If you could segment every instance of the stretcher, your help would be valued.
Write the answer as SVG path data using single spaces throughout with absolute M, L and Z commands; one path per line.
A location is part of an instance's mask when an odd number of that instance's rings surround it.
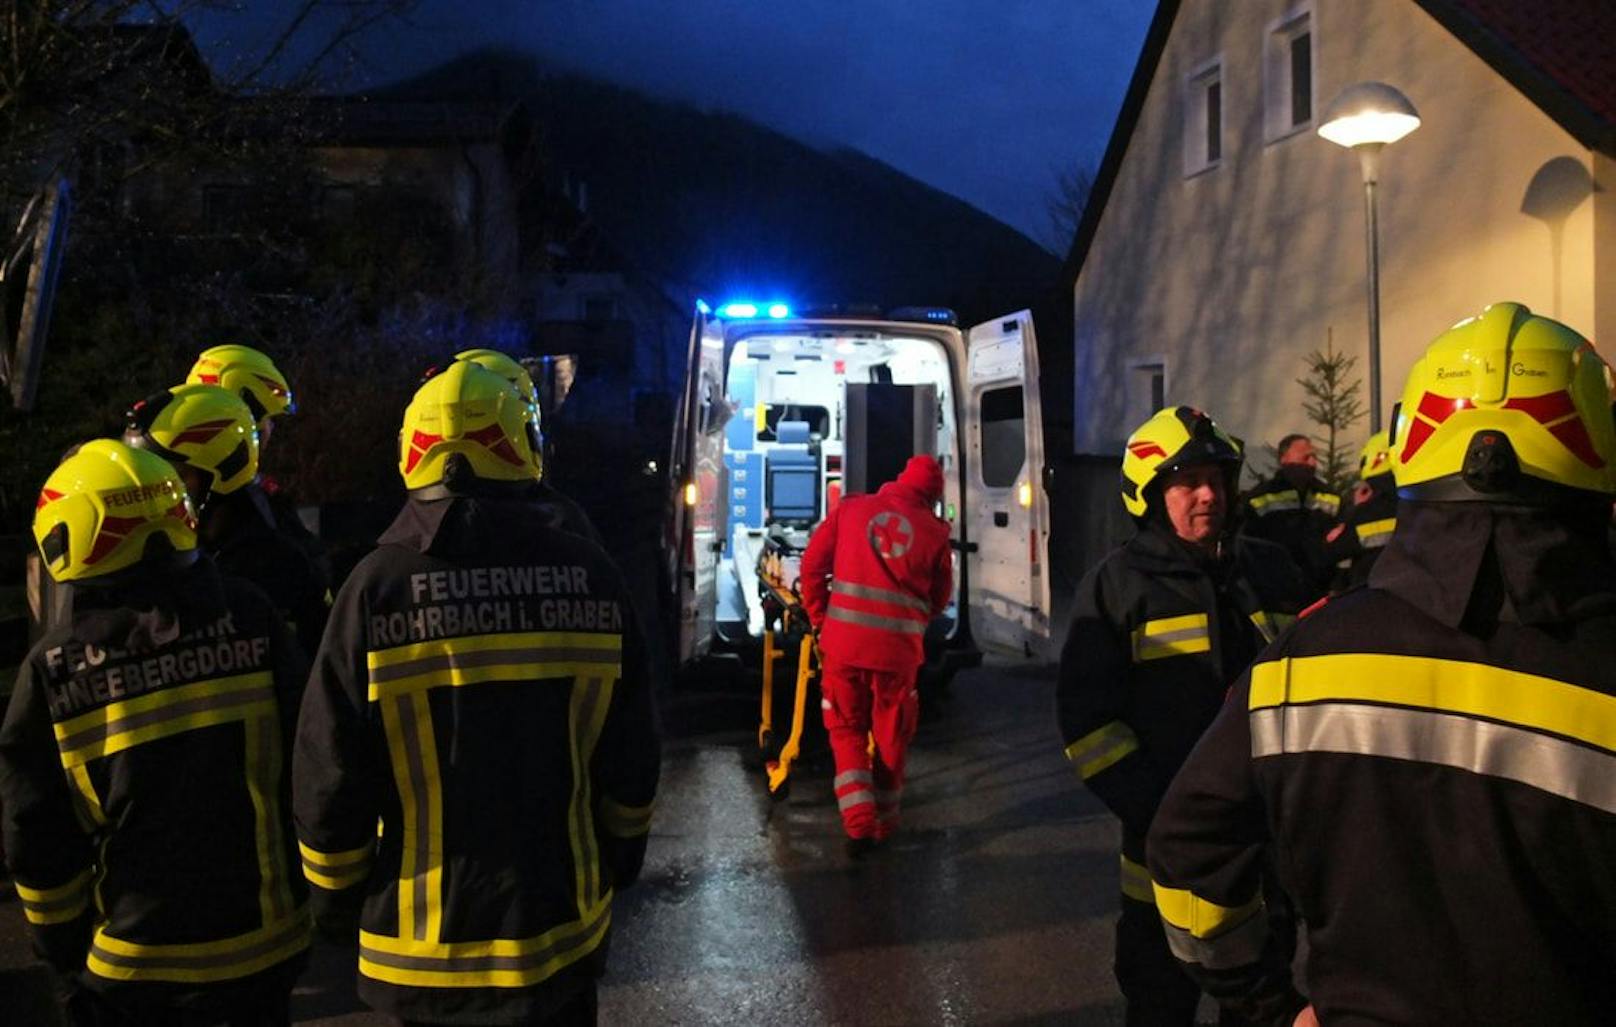
M 788 794 L 791 768 L 800 755 L 808 691 L 820 662 L 814 635 L 797 587 L 796 564 L 800 556 L 786 541 L 771 538 L 760 554 L 756 571 L 765 613 L 765 627 L 763 639 L 761 717 L 757 740 L 763 756 L 770 797 L 779 799 Z M 793 642 L 797 650 L 797 671 L 790 729 L 784 742 L 775 753 L 774 696 L 774 663 L 785 655 Z M 782 638 L 787 642 L 783 647 L 777 641 Z

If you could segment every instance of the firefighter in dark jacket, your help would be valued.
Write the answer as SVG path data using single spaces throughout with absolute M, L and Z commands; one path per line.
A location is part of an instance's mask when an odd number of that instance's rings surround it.
M 527 437 L 525 401 L 504 379 L 471 362 L 456 362 L 421 386 L 405 413 L 399 467 L 411 497 L 374 552 L 358 564 L 337 598 L 302 708 L 294 762 L 295 815 L 305 870 L 325 914 L 360 901 L 358 994 L 374 1007 L 411 1023 L 461 1024 L 594 1023 L 597 979 L 604 967 L 614 891 L 635 881 L 644 855 L 660 761 L 644 650 L 618 572 L 603 552 L 583 539 L 541 525 L 530 487 L 536 473 Z
M 177 468 L 198 510 L 200 543 L 224 572 L 245 578 L 264 590 L 294 629 L 305 653 L 312 653 L 318 644 L 327 614 L 327 584 L 305 550 L 277 529 L 264 492 L 253 486 L 258 474 L 260 445 L 256 421 L 245 403 L 225 389 L 214 385 L 186 384 L 156 393 L 136 404 L 127 414 L 124 442 L 161 456 Z
M 1248 492 L 1241 502 L 1240 532 L 1281 545 L 1300 569 L 1316 598 L 1327 591 L 1334 567 L 1323 552 L 1325 536 L 1335 527 L 1342 501 L 1317 476 L 1318 460 L 1310 440 L 1303 434 L 1284 435 L 1276 448 L 1279 464 L 1274 476 Z
M 1121 819 L 1121 914 L 1117 930 L 1116 975 L 1126 1000 L 1129 1025 L 1192 1025 L 1200 991 L 1169 953 L 1145 870 L 1145 836 L 1168 783 L 1222 705 L 1228 687 L 1260 649 L 1291 621 L 1304 601 L 1304 585 L 1290 560 L 1276 545 L 1228 535 L 1226 514 L 1242 461 L 1236 443 L 1199 410 L 1179 405 L 1155 414 L 1128 439 L 1122 465 L 1122 502 L 1139 527 L 1135 536 L 1089 571 L 1077 588 L 1074 618 L 1062 653 L 1057 689 L 1059 725 L 1067 755 L 1083 782 Z
M 934 456 L 912 456 L 901 475 L 872 494 L 845 497 L 815 530 L 801 559 L 800 588 L 804 609 L 817 635 L 823 659 L 822 709 L 836 769 L 834 787 L 850 854 L 857 858 L 887 839 L 897 827 L 908 747 L 918 727 L 919 703 L 916 679 L 924 658 L 924 634 L 932 619 L 945 609 L 953 588 L 949 525 L 933 512 L 944 490 L 943 472 Z
M 267 354 L 246 345 L 229 344 L 210 347 L 199 355 L 184 383 L 219 385 L 244 400 L 258 426 L 261 462 L 269 446 L 278 419 L 295 414 L 297 407 L 289 381 Z M 243 508 L 251 506 L 251 517 L 262 521 L 304 552 L 323 589 L 329 590 L 332 576 L 329 555 L 320 539 L 303 524 L 292 496 L 269 474 L 261 474 L 244 489 L 239 501 Z M 317 640 L 320 632 L 317 626 L 312 634 Z
M 79 585 L 69 621 L 46 632 L 22 665 L 0 737 L 0 786 L 7 857 L 37 951 L 60 976 L 72 1024 L 287 1024 L 289 994 L 310 939 L 305 889 L 290 828 L 289 745 L 307 665 L 268 601 L 254 586 L 222 575 L 197 549 L 194 520 L 181 480 L 164 460 L 109 439 L 80 446 L 44 483 L 33 531 L 51 577 Z
M 1402 505 L 1392 539 L 1365 587 L 1330 600 L 1260 656 L 1174 783 L 1150 834 L 1150 871 L 1174 950 L 1216 996 L 1289 1025 L 1301 1002 L 1255 968 L 1263 932 L 1255 868 L 1271 852 L 1308 928 L 1310 1017 L 1326 1024 L 1609 1025 L 1616 1002 L 1616 630 L 1616 567 L 1604 549 L 1604 523 L 1616 485 L 1616 438 L 1610 369 L 1574 330 L 1504 302 L 1440 335 L 1411 371 L 1392 429 L 1391 448 Z
M 1337 569 L 1337 577 L 1340 587 L 1351 587 L 1365 583 L 1375 562 L 1391 537 L 1396 522 L 1397 498 L 1387 431 L 1374 433 L 1366 443 L 1360 455 L 1360 480 L 1339 522 L 1326 534 L 1324 552 L 1326 561 Z

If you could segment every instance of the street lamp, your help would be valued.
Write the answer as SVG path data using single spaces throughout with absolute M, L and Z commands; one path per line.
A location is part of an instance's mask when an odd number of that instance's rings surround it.
M 1323 138 L 1359 153 L 1366 205 L 1367 291 L 1369 340 L 1370 421 L 1371 432 L 1381 431 L 1377 184 L 1380 153 L 1385 147 L 1413 131 L 1421 123 L 1418 113 L 1407 97 L 1394 87 L 1380 82 L 1360 82 L 1344 88 L 1326 108 L 1317 131 Z

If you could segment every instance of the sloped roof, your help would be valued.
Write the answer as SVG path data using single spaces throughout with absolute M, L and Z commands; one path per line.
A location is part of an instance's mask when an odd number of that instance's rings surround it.
M 1417 0 L 1421 7 L 1586 146 L 1616 157 L 1616 2 L 1598 0 Z
M 1583 145 L 1616 158 L 1616 4 L 1610 0 L 1412 0 Z M 1072 288 L 1093 239 L 1182 0 L 1160 1 L 1063 268 L 1063 286 Z

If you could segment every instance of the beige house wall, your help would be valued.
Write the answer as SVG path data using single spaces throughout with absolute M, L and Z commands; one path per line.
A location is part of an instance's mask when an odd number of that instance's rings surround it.
M 1184 0 L 1074 290 L 1076 451 L 1116 455 L 1125 436 L 1149 414 L 1148 380 L 1131 365 L 1160 357 L 1166 363 L 1166 402 L 1199 405 L 1254 446 L 1309 427 L 1302 409 L 1303 356 L 1329 343 L 1359 357 L 1358 374 L 1368 378 L 1364 191 L 1357 156 L 1315 135 L 1318 113 L 1348 83 L 1375 79 L 1398 86 L 1419 108 L 1423 126 L 1383 154 L 1380 193 L 1383 418 L 1387 418 L 1414 357 L 1443 328 L 1497 300 L 1513 299 L 1616 344 L 1616 166 L 1586 149 L 1410 0 Z M 1264 48 L 1268 25 L 1310 7 L 1314 37 L 1314 123 L 1282 139 L 1264 138 Z M 1222 60 L 1223 158 L 1217 167 L 1185 177 L 1186 78 L 1212 57 Z M 1365 420 L 1347 440 L 1354 449 L 1369 432 Z

